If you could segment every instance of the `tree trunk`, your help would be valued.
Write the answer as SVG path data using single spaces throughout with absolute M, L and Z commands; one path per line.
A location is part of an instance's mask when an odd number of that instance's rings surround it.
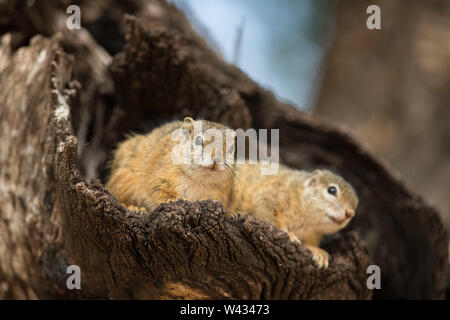
M 373 293 L 366 287 L 367 266 L 374 263 L 381 267 L 382 287 L 374 296 L 380 298 L 442 298 L 444 293 L 445 265 L 447 258 L 446 233 L 436 212 L 408 190 L 370 153 L 346 131 L 332 124 L 319 121 L 277 100 L 238 69 L 223 62 L 192 30 L 182 14 L 164 1 L 155 1 L 127 11 L 138 15 L 126 17 L 129 30 L 124 48 L 111 60 L 114 46 L 99 45 L 101 38 L 120 37 L 121 23 L 112 17 L 110 21 L 117 33 L 98 33 L 94 41 L 88 30 L 72 31 L 57 28 L 65 11 L 55 10 L 47 24 L 49 33 L 62 32 L 49 38 L 36 35 L 27 47 L 7 33 L 1 38 L 0 67 L 0 298 L 138 298 L 369 299 Z M 327 270 L 315 269 L 309 252 L 301 246 L 290 242 L 286 233 L 249 215 L 228 219 L 221 204 L 212 200 L 193 202 L 179 201 L 162 205 L 152 213 L 139 214 L 125 210 L 103 185 L 107 162 L 113 149 L 127 132 L 148 130 L 157 120 L 188 115 L 226 123 L 235 128 L 280 128 L 280 155 L 284 163 L 296 168 L 308 169 L 320 166 L 333 169 L 352 183 L 360 196 L 360 207 L 349 229 L 326 239 L 324 245 L 331 254 L 332 262 Z M 66 268 L 72 264 L 80 266 L 82 274 L 82 290 L 68 290 Z M 43 28 L 32 24 L 19 38 L 25 39 Z M 91 10 L 99 17 L 112 10 L 110 6 L 96 10 L 81 6 L 84 12 Z

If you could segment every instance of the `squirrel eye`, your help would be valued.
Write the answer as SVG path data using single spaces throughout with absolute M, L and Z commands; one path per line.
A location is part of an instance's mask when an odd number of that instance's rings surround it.
M 198 145 L 202 145 L 203 141 L 202 137 L 201 136 L 197 136 L 195 140 L 195 144 Z
M 329 194 L 334 195 L 338 194 L 337 193 L 337 188 L 333 186 L 330 186 L 327 190 Z
M 234 144 L 232 144 L 228 150 L 229 155 L 230 154 L 234 152 Z

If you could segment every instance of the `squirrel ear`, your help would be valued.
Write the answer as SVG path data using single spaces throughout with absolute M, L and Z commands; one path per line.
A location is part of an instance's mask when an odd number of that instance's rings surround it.
M 318 180 L 316 176 L 312 175 L 311 177 L 307 179 L 304 183 L 304 186 L 306 187 L 315 186 L 313 185 L 317 184 Z
M 192 129 L 194 126 L 194 120 L 190 117 L 185 117 L 183 123 L 183 128 L 188 129 L 186 130 L 192 131 Z

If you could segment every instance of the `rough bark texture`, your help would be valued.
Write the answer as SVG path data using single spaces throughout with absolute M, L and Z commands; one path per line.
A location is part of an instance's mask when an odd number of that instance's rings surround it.
M 132 16 L 126 18 L 129 28 L 126 45 L 111 61 L 108 54 L 99 44 L 99 37 L 120 36 L 116 34 L 96 35 L 97 43 L 86 30 L 64 33 L 48 38 L 36 36 L 29 45 L 14 52 L 10 34 L 3 35 L 0 57 L 0 298 L 46 298 L 53 297 L 104 298 L 179 298 L 366 299 L 373 296 L 366 286 L 366 267 L 373 262 L 381 266 L 382 273 L 382 290 L 375 292 L 375 298 L 443 298 L 447 252 L 445 231 L 436 212 L 408 190 L 382 165 L 343 129 L 316 120 L 275 99 L 271 93 L 263 90 L 238 69 L 226 64 L 196 36 L 181 13 L 163 1 L 153 1 L 134 10 L 143 22 Z M 332 263 L 326 271 L 314 267 L 309 253 L 299 245 L 291 243 L 285 233 L 264 222 L 251 217 L 226 218 L 222 205 L 212 200 L 192 203 L 182 201 L 161 205 L 155 212 L 142 214 L 126 211 L 100 182 L 86 177 L 104 178 L 106 161 L 116 143 L 129 131 L 146 131 L 159 120 L 187 115 L 228 123 L 235 128 L 280 128 L 281 160 L 292 167 L 308 169 L 319 166 L 333 169 L 350 181 L 359 193 L 360 207 L 351 226 L 343 233 L 327 238 L 324 245 L 332 253 Z M 78 264 L 82 271 L 82 290 L 69 291 L 66 287 L 66 266 Z M 121 29 L 119 20 L 111 19 L 117 30 Z M 72 59 L 60 47 L 74 54 Z M 71 67 L 77 81 L 71 81 Z M 40 27 L 34 24 L 32 29 L 39 33 Z

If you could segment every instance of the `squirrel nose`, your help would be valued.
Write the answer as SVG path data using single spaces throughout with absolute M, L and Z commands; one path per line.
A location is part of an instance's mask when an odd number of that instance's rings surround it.
M 355 212 L 353 211 L 355 210 L 347 209 L 346 208 L 345 213 L 346 218 L 351 218 L 353 217 Z

